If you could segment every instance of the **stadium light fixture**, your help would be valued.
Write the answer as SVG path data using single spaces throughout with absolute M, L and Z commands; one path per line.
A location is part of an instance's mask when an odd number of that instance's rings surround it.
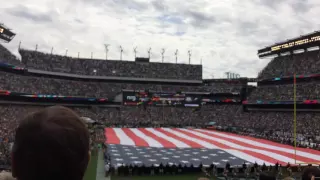
M 106 61 L 108 58 L 109 46 L 111 45 L 107 44 L 104 44 L 105 48 L 106 56 Z
M 191 57 L 192 53 L 191 50 L 188 50 L 189 60 L 189 65 L 191 62 Z
M 150 60 L 151 52 L 151 46 L 148 50 L 148 56 Z
M 227 79 L 230 79 L 230 72 L 226 72 L 224 73 L 227 77 Z
M 229 72 L 225 72 L 225 74 L 227 77 L 227 79 L 239 79 L 241 77 L 240 74 L 236 73 Z
M 122 55 L 123 51 L 124 51 L 122 46 L 120 44 L 120 59 L 122 62 Z
M 162 64 L 164 61 L 164 57 L 165 49 L 163 47 L 161 52 L 162 58 Z
M 135 58 L 136 58 L 137 50 L 137 46 L 133 48 L 134 54 L 135 54 Z
M 177 65 L 178 54 L 178 50 L 177 48 L 175 52 L 174 54 L 175 54 L 176 63 Z

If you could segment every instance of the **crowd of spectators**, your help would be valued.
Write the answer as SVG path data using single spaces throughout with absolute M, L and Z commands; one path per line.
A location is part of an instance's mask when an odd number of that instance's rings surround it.
M 112 113 L 114 114 L 113 118 L 102 120 L 109 126 L 134 127 L 184 127 L 188 126 L 199 127 L 205 127 L 209 122 L 214 122 L 216 126 L 231 128 L 231 129 L 236 128 L 235 132 L 244 133 L 250 133 L 247 135 L 255 136 L 287 144 L 293 144 L 293 113 L 289 112 L 260 112 L 256 111 L 252 112 L 243 112 L 242 105 L 215 105 L 204 105 L 200 108 L 159 107 L 151 107 L 145 108 L 137 106 L 131 107 L 123 107 L 119 109 L 119 113 Z M 320 126 L 317 125 L 320 119 L 319 113 L 301 112 L 297 112 L 297 129 L 298 137 L 297 141 L 299 146 L 320 149 L 320 135 Z
M 237 127 L 234 132 L 238 132 L 243 133 L 247 135 L 254 136 L 292 145 L 294 141 L 293 128 L 293 122 L 294 116 L 292 112 L 263 112 L 256 111 L 252 112 L 239 112 L 234 115 L 232 123 L 221 122 L 222 126 L 229 126 Z M 296 120 L 297 134 L 297 140 L 298 146 L 304 147 L 308 147 L 320 150 L 320 138 L 319 134 L 320 130 L 320 126 L 318 124 L 320 118 L 319 113 L 315 112 L 297 112 Z
M 23 66 L 21 63 L 21 61 L 17 59 L 17 57 L 12 54 L 9 50 L 0 44 L 0 63 L 7 63 L 12 65 Z
M 256 111 L 252 112 L 243 112 L 242 105 L 215 105 L 205 105 L 200 108 L 195 108 L 161 107 L 149 107 L 146 109 L 139 107 L 125 107 L 121 108 L 120 116 L 114 125 L 118 126 L 139 127 L 143 126 L 147 127 L 154 126 L 176 126 L 181 127 L 190 126 L 201 127 L 205 126 L 210 122 L 215 122 L 216 126 L 237 128 L 237 131 L 242 132 L 251 132 L 253 136 L 257 136 L 276 141 L 288 144 L 292 144 L 293 140 L 293 112 L 260 112 Z M 303 112 L 297 112 L 297 121 L 298 145 L 307 147 L 320 148 L 318 145 L 320 142 L 320 125 L 317 125 L 320 119 L 319 113 Z M 112 126 L 112 122 L 108 121 Z
M 129 77 L 144 78 L 176 79 L 195 80 L 202 80 L 202 66 L 200 65 L 179 64 L 167 63 L 156 63 L 152 62 L 148 63 L 140 63 L 131 61 L 109 60 L 81 59 L 57 55 L 50 54 L 34 51 L 21 49 L 19 50 L 22 60 L 19 60 L 7 50 L 4 46 L 0 45 L 0 58 L 2 62 L 20 66 L 35 69 L 47 71 L 68 73 L 85 75 L 104 76 Z
M 284 84 L 280 85 L 275 85 L 259 86 L 255 89 L 252 92 L 248 98 L 248 100 L 281 100 L 286 101 L 290 100 L 293 101 L 294 99 L 294 85 L 292 84 Z M 318 81 L 311 81 L 313 82 L 301 83 L 297 83 L 296 86 L 296 100 L 314 100 L 319 99 L 320 95 L 320 85 Z
M 229 179 L 241 179 L 239 178 L 248 179 L 281 179 L 285 177 L 297 177 L 301 176 L 302 171 L 309 167 L 304 168 L 300 166 L 295 166 L 293 167 L 289 164 L 282 166 L 276 163 L 275 166 L 258 165 L 257 163 L 248 165 L 244 163 L 242 166 L 233 166 L 228 162 L 224 168 L 218 168 L 213 164 L 209 165 L 205 165 L 201 164 L 197 166 L 192 165 L 188 166 L 180 164 L 165 164 L 159 163 L 161 164 L 150 165 L 152 166 L 139 165 L 123 164 L 119 166 L 107 166 L 106 171 L 106 176 L 114 175 L 122 177 L 138 176 L 149 175 L 153 176 L 156 175 L 161 176 L 170 175 L 174 175 L 201 176 L 210 179 L 215 176 L 218 179 L 222 178 Z
M 309 51 L 298 54 L 284 56 L 280 56 L 273 59 L 260 73 L 258 77 L 260 79 L 268 79 L 278 77 L 289 76 L 293 76 L 294 74 L 301 75 L 316 74 L 320 72 L 320 65 L 319 67 L 320 59 L 320 50 L 315 50 L 317 51 Z
M 182 175 L 182 174 L 191 176 L 196 175 L 202 174 L 203 176 L 208 178 L 213 177 L 227 177 L 229 178 L 242 176 L 244 178 L 250 179 L 254 179 L 258 178 L 261 173 L 271 173 L 280 176 L 283 170 L 279 165 L 272 166 L 268 166 L 264 165 L 260 166 L 258 164 L 254 164 L 250 165 L 244 164 L 240 167 L 233 167 L 228 162 L 224 168 L 218 168 L 213 164 L 209 165 L 205 165 L 201 164 L 199 166 L 195 166 L 191 164 L 190 166 L 179 164 L 165 164 L 159 163 L 161 164 L 150 165 L 152 166 L 139 165 L 141 166 L 135 165 L 131 165 L 125 164 L 118 166 L 111 166 L 108 170 L 106 174 L 107 176 L 112 175 L 124 176 L 159 175 L 166 175 L 170 174 L 175 175 Z M 301 171 L 301 168 L 293 168 L 295 172 Z M 292 173 L 292 168 L 288 164 L 288 168 L 284 170 L 290 169 Z
M 90 118 L 101 124 L 113 127 L 184 127 L 188 126 L 203 127 L 212 121 L 220 130 L 233 132 L 267 139 L 287 144 L 293 144 L 293 112 L 244 112 L 242 105 L 228 104 L 206 104 L 197 108 L 192 108 L 165 106 L 123 106 L 116 108 L 110 108 L 94 106 L 71 108 L 81 116 Z M 150 78 L 202 80 L 201 66 L 197 65 L 167 64 L 161 63 L 141 63 L 125 61 L 94 60 L 80 59 L 25 50 L 20 50 L 22 61 L 17 60 L 7 49 L 0 45 L 0 62 L 23 66 L 28 68 L 49 71 L 87 75 L 129 77 Z M 7 90 L 15 92 L 33 94 L 43 94 L 102 98 L 107 97 L 112 97 L 120 93 L 122 89 L 135 90 L 142 90 L 147 89 L 152 91 L 173 92 L 181 91 L 194 92 L 209 92 L 216 93 L 239 92 L 244 85 L 221 82 L 216 82 L 195 86 L 171 85 L 105 82 L 99 81 L 69 80 L 60 78 L 36 76 L 32 75 L 27 72 L 19 74 L 12 72 L 0 71 L 0 90 Z M 319 51 L 314 51 L 290 56 L 275 57 L 259 75 L 259 79 L 272 78 L 296 74 L 305 74 L 318 73 Z M 12 144 L 15 130 L 21 117 L 28 112 L 44 108 L 40 106 L 15 105 L 0 105 L 0 165 L 10 164 L 10 148 Z M 320 118 L 319 113 L 297 112 L 297 120 L 298 146 L 320 149 L 320 127 L 319 122 Z M 247 100 L 293 100 L 293 85 L 289 84 L 278 85 L 258 86 L 251 94 Z M 297 83 L 297 100 L 319 99 L 318 83 L 314 82 Z M 91 130 L 92 141 L 104 142 L 104 130 L 93 124 Z
M 123 89 L 134 90 L 143 90 L 147 89 L 152 91 L 163 92 L 176 92 L 180 91 L 193 92 L 204 92 L 221 93 L 232 92 L 239 93 L 242 86 L 238 84 L 233 85 L 231 84 L 219 82 L 217 83 L 212 83 L 209 85 L 202 85 L 198 86 L 190 85 L 169 85 L 153 84 L 131 83 L 99 82 L 75 80 L 70 80 L 47 77 L 42 77 L 31 75 L 27 73 L 21 74 L 12 73 L 10 72 L 0 71 L 0 90 L 8 90 L 14 92 L 33 94 L 40 94 L 61 95 L 70 96 L 93 97 L 99 98 L 112 97 L 120 93 Z
M 107 124 L 109 126 L 125 126 L 129 127 L 154 126 L 202 126 L 210 122 L 215 122 L 221 126 L 232 126 L 236 127 L 269 130 L 277 130 L 290 131 L 292 126 L 292 115 L 289 113 L 269 113 L 265 112 L 255 113 L 243 113 L 241 105 L 205 105 L 200 108 L 167 107 L 149 107 L 145 108 L 140 106 L 126 106 L 119 108 L 104 108 L 100 107 L 84 108 L 71 108 L 84 117 L 88 117 L 103 124 Z M 2 105 L 0 108 L 2 114 L 1 118 L 1 137 L 12 140 L 12 134 L 19 119 L 26 112 L 32 111 L 36 109 L 42 108 L 42 106 L 34 106 Z M 306 128 L 299 128 L 298 131 L 303 134 L 308 134 L 313 131 L 317 131 L 320 127 L 310 125 L 317 121 L 317 114 L 304 113 L 300 114 L 298 112 L 298 126 Z M 284 116 L 283 121 L 279 122 L 277 121 L 279 116 Z M 276 129 L 277 126 L 280 129 Z
M 2 171 L 0 175 L 1 179 L 11 179 L 15 178 L 20 179 L 73 179 L 78 180 L 83 179 L 84 174 L 90 160 L 88 152 L 90 139 L 88 130 L 78 115 L 66 108 L 55 106 L 37 111 L 36 113 L 23 118 L 16 129 L 15 140 L 12 150 L 12 177 L 9 173 L 4 175 Z M 273 166 L 267 167 L 264 163 L 261 167 L 256 163 L 252 165 L 244 163 L 241 167 L 237 166 L 233 167 L 227 162 L 225 168 L 217 168 L 214 164 L 208 165 L 188 166 L 180 164 L 165 164 L 147 166 L 123 165 L 110 166 L 106 168 L 107 174 L 123 176 L 148 175 L 156 175 L 160 176 L 169 175 L 183 174 L 188 176 L 201 175 L 207 179 L 222 177 L 226 179 L 231 178 L 238 178 L 267 180 L 281 179 L 285 177 L 291 179 L 295 175 L 292 173 L 298 173 L 302 180 L 314 179 L 320 175 L 320 170 L 315 167 L 306 167 L 301 174 L 302 166 L 297 166 L 291 167 L 290 163 L 283 167 L 277 163 Z M 24 106 L 9 106 L 18 110 Z M 104 157 L 109 160 L 107 152 Z M 35 110 L 33 106 L 29 110 Z M 7 152 L 2 150 L 0 152 Z
M 121 120 L 119 125 L 134 126 L 157 126 L 161 127 L 166 126 L 176 126 L 180 127 L 189 126 L 194 126 L 201 127 L 206 124 L 213 121 L 222 123 L 227 122 L 233 117 L 227 113 L 240 111 L 242 110 L 240 105 L 205 105 L 200 108 L 169 107 L 164 106 L 162 107 L 149 107 L 145 109 L 140 107 L 125 107 L 121 108 Z
M 24 50 L 20 49 L 20 53 L 22 57 L 22 62 L 27 68 L 43 70 L 48 71 L 68 73 L 79 74 L 84 75 L 107 76 L 127 77 L 146 78 L 174 79 L 198 80 L 202 80 L 202 66 L 200 65 L 175 64 L 171 63 L 157 63 L 153 62 L 147 63 L 142 63 L 130 61 L 110 60 L 81 59 L 57 55 L 46 54 L 46 53 Z
M 125 106 L 118 108 L 92 107 L 77 107 L 72 109 L 83 117 L 88 117 L 102 125 L 113 127 L 184 127 L 188 126 L 199 127 L 204 127 L 210 122 L 214 122 L 216 126 L 224 128 L 236 128 L 236 132 L 241 133 L 245 133 L 252 136 L 256 136 L 292 145 L 293 139 L 292 129 L 293 125 L 293 113 L 289 112 L 243 112 L 241 105 L 206 104 L 199 108 L 169 107 L 165 106 L 159 107 L 150 106 L 146 107 L 140 106 Z M 318 113 L 302 112 L 297 112 L 297 122 L 298 146 L 309 147 L 319 149 L 320 136 L 318 136 L 320 132 L 320 126 L 318 122 L 320 117 Z M 19 120 L 25 113 L 43 108 L 42 106 L 1 105 L 0 110 L 2 115 L 0 118 L 1 125 L 0 130 L 1 143 L 9 143 L 13 141 L 13 133 Z M 96 132 L 94 136 L 97 141 L 104 142 L 104 136 L 103 129 Z
M 37 109 L 33 107 L 15 106 L 7 106 L 3 105 L 1 106 L 0 107 L 0 115 L 1 113 L 0 122 L 0 166 L 6 166 L 10 165 L 11 161 L 10 160 L 11 156 L 10 149 L 12 145 L 12 143 L 14 139 L 14 134 L 16 127 L 17 127 L 19 118 L 23 117 L 27 112 L 31 112 Z
M 21 93 L 36 94 L 43 94 L 71 96 L 94 97 L 100 98 L 111 97 L 121 92 L 122 89 L 139 90 L 144 90 L 146 89 L 154 91 L 171 92 L 183 91 L 188 92 L 234 93 L 239 93 L 244 84 L 226 81 L 224 82 L 212 82 L 201 85 L 176 85 L 144 83 L 110 82 L 97 81 L 97 82 L 81 80 L 81 79 L 68 80 L 59 78 L 38 76 L 27 72 L 16 74 L 18 73 L 0 71 L 0 90 L 7 90 Z M 201 66 L 197 65 L 174 64 L 154 63 L 140 63 L 125 61 L 87 60 L 73 59 L 69 57 L 53 55 L 32 51 L 24 50 L 20 50 L 22 58 L 22 62 L 13 55 L 4 47 L 0 44 L 0 62 L 16 65 L 32 68 L 48 71 L 71 73 L 77 73 L 70 70 L 78 70 L 78 74 L 109 76 L 126 77 L 160 78 L 165 79 L 194 79 L 201 80 L 202 73 Z M 90 69 L 91 74 L 85 73 L 85 69 Z M 180 76 L 174 73 L 182 74 Z M 161 75 L 161 78 L 155 76 Z M 73 68 L 68 66 L 76 66 Z M 94 74 L 92 69 L 95 69 Z

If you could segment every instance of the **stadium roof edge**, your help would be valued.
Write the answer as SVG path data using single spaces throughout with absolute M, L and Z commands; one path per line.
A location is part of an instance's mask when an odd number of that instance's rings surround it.
M 13 30 L 11 29 L 3 23 L 1 22 L 0 21 L 0 26 L 4 27 L 5 28 L 10 31 Z
M 66 73 L 56 72 L 45 71 L 33 69 L 28 69 L 28 72 L 38 74 L 50 75 L 57 76 L 61 76 L 74 78 L 85 79 L 89 79 L 106 80 L 110 80 L 129 81 L 136 81 L 155 82 L 161 82 L 178 83 L 182 83 L 199 84 L 203 83 L 202 80 L 190 80 L 168 79 L 164 79 L 146 78 L 141 78 L 123 77 L 105 76 L 94 76 L 82 75 Z
M 278 42 L 268 46 L 266 46 L 260 49 L 270 48 L 268 47 L 270 47 L 281 44 L 285 43 L 289 41 L 291 41 L 302 38 L 302 37 L 309 36 L 316 33 L 319 33 L 320 31 L 313 31 L 315 32 L 308 33 L 304 35 L 301 35 L 298 37 L 287 39 L 283 41 Z
M 200 64 L 195 64 L 181 63 L 165 62 L 161 62 L 151 61 L 147 63 L 143 62 L 139 62 L 126 59 L 121 60 L 119 59 L 98 59 L 84 58 L 80 57 L 80 58 L 69 56 L 67 56 L 59 54 L 53 54 L 53 55 L 66 57 L 76 59 L 85 60 L 89 60 L 106 61 L 120 61 L 134 63 L 147 64 L 151 63 L 168 64 L 184 65 L 189 66 L 201 66 L 201 67 L 204 65 Z M 28 51 L 35 51 L 33 50 L 32 50 L 21 47 L 19 50 Z M 48 54 L 50 53 L 39 51 L 41 53 Z
M 203 82 L 207 82 L 218 81 L 227 81 L 225 80 L 234 81 L 248 80 L 257 79 L 255 78 L 241 77 L 240 78 L 234 79 L 223 78 L 209 79 L 203 79 Z

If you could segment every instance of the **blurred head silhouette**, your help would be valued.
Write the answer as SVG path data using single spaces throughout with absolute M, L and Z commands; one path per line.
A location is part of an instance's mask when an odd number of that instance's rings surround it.
M 309 166 L 310 167 L 306 167 L 303 172 L 302 175 L 302 180 L 314 180 L 320 177 L 320 171 L 317 167 Z
M 59 106 L 52 106 L 34 113 L 28 114 L 20 123 L 16 131 L 15 140 L 12 152 L 12 175 L 19 180 L 82 180 L 90 158 L 89 147 L 89 133 L 83 120 L 75 113 L 71 110 L 67 108 Z
M 0 180 L 15 180 L 15 178 L 13 178 L 11 173 L 9 172 L 4 171 L 0 172 Z

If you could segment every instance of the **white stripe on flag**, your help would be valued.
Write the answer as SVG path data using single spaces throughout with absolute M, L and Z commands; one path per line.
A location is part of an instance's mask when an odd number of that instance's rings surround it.
M 294 154 L 294 151 L 292 147 L 292 149 L 284 148 L 267 144 L 266 144 L 256 141 L 248 139 L 225 134 L 212 131 L 205 130 L 199 129 L 196 130 L 199 131 L 208 133 L 213 134 L 214 134 L 218 136 L 224 137 L 236 140 L 241 141 L 248 144 L 256 146 L 265 148 L 270 149 L 276 150 L 288 153 Z M 310 153 L 297 150 L 297 155 L 298 155 L 313 159 L 317 161 L 320 161 L 320 156 L 315 154 L 312 154 Z
M 146 135 L 142 132 L 139 130 L 135 128 L 130 128 L 130 129 L 134 134 L 143 139 L 147 142 L 150 147 L 163 147 L 163 145 L 154 139 Z
M 173 130 L 169 128 L 161 128 L 164 130 L 182 138 L 195 142 L 206 148 L 213 149 L 221 149 L 216 146 L 207 142 L 194 138 L 188 136 L 184 134 Z
M 237 150 L 223 150 L 227 152 L 229 152 L 227 153 L 234 155 L 232 156 L 238 157 L 252 163 L 256 163 L 255 162 L 260 165 L 262 165 L 264 163 L 267 165 L 274 165 L 274 164 L 267 162 L 265 162 L 265 161 L 255 157 L 242 152 Z
M 128 136 L 127 135 L 122 129 L 123 128 L 113 128 L 113 129 L 120 141 L 120 144 L 125 145 L 132 145 L 134 146 L 135 144 L 133 140 Z
M 281 161 L 285 162 L 289 162 L 292 164 L 296 163 L 295 162 L 295 160 L 286 156 L 281 155 L 271 152 L 264 150 L 256 149 L 242 146 L 238 144 L 221 139 L 213 137 L 203 134 L 199 132 L 194 131 L 185 129 L 180 129 L 183 131 L 185 131 L 194 134 L 198 136 L 206 139 L 213 140 L 220 143 L 230 147 L 233 148 L 241 150 L 245 150 L 254 152 L 262 154 L 278 160 Z
M 162 138 L 172 143 L 179 148 L 190 148 L 190 146 L 186 144 L 185 143 L 173 138 L 166 135 L 161 132 L 156 130 L 157 129 L 151 128 L 146 128 L 146 130 L 161 138 Z

